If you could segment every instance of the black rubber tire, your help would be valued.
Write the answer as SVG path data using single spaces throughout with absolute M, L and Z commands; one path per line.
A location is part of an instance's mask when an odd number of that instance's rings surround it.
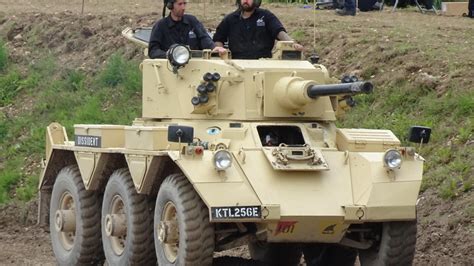
M 158 262 L 159 265 L 212 265 L 215 240 L 214 235 L 214 227 L 209 221 L 209 213 L 208 209 L 184 175 L 180 174 L 172 174 L 165 179 L 161 185 L 156 201 L 154 220 L 154 229 L 155 249 Z M 165 254 L 163 245 L 158 236 L 159 225 L 162 217 L 165 206 L 169 201 L 175 206 L 177 215 L 179 235 L 179 244 L 176 261 L 172 262 L 167 259 Z
M 353 266 L 355 263 L 357 255 L 357 250 L 341 246 L 328 244 L 306 244 L 303 249 L 303 252 L 306 264 L 309 266 L 329 266 L 333 265 L 344 266 Z
M 416 237 L 417 230 L 416 221 L 400 222 L 389 222 L 383 223 L 380 243 L 367 250 L 359 250 L 359 258 L 362 266 L 398 265 L 396 266 L 412 265 L 415 253 Z
M 103 260 L 103 253 L 101 245 L 100 232 L 100 206 L 97 194 L 91 191 L 86 191 L 78 168 L 76 165 L 64 167 L 58 174 L 53 188 L 50 206 L 50 233 L 52 244 L 54 254 L 59 265 L 75 265 L 86 264 L 93 265 L 100 264 Z M 75 236 L 72 248 L 68 251 L 61 243 L 58 233 L 55 228 L 55 214 L 58 209 L 61 198 L 64 192 L 69 193 L 74 201 L 76 226 L 75 231 Z
M 151 212 L 148 206 L 148 199 L 146 195 L 142 195 L 137 193 L 128 169 L 124 168 L 113 172 L 109 179 L 103 196 L 102 211 L 102 239 L 105 256 L 109 265 L 153 265 L 157 263 L 153 249 L 153 243 L 151 221 Z M 127 220 L 127 233 L 123 252 L 119 255 L 114 252 L 112 246 L 110 238 L 105 234 L 105 218 L 107 214 L 111 213 L 112 203 L 112 199 L 117 195 L 121 197 L 124 207 Z
M 298 265 L 300 261 L 302 254 L 301 248 L 298 244 L 286 243 L 274 243 L 254 242 L 250 242 L 248 245 L 249 251 L 252 259 L 259 261 L 266 265 Z
M 214 225 L 210 224 L 209 215 L 209 210 L 207 206 L 201 201 L 201 239 L 202 243 L 201 248 L 201 254 L 200 265 L 213 265 L 213 255 L 215 247 L 215 238 Z

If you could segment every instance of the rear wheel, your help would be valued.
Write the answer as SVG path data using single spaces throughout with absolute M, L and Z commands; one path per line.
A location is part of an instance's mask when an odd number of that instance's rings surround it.
M 369 266 L 376 265 L 412 265 L 413 259 L 414 259 L 417 229 L 416 221 L 400 222 L 387 222 L 382 224 L 382 228 L 380 242 L 367 250 L 359 250 L 359 256 L 362 266 L 369 265 Z
M 308 266 L 316 266 L 314 265 L 323 266 L 337 265 L 344 266 L 354 266 L 357 255 L 357 250 L 349 248 L 335 245 L 321 244 L 307 244 L 303 249 L 304 258 Z
M 67 166 L 60 171 L 55 182 L 52 193 L 50 209 L 50 232 L 53 250 L 57 261 L 59 265 L 98 264 L 101 262 L 103 257 L 100 238 L 100 216 L 98 211 L 100 207 L 97 195 L 91 191 L 86 191 L 79 171 L 77 166 Z
M 154 264 L 154 256 L 152 238 L 151 217 L 146 196 L 138 194 L 135 189 L 128 169 L 119 169 L 112 174 L 107 184 L 104 194 L 102 208 L 102 239 L 106 258 L 110 265 L 133 265 Z
M 269 243 L 265 242 L 255 241 L 248 244 L 250 254 L 252 259 L 257 260 L 262 262 L 266 265 L 298 265 L 300 261 L 301 257 L 301 251 L 300 247 L 296 244 L 282 243 Z
M 174 174 L 167 177 L 162 183 L 156 200 L 154 220 L 154 229 L 155 249 L 159 265 L 211 265 L 214 248 L 214 230 L 209 221 L 209 214 L 208 209 L 195 191 L 193 187 L 183 175 L 179 174 Z

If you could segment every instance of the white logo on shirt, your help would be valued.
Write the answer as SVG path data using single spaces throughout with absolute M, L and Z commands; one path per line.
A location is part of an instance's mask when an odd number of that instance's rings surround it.
M 265 21 L 263 20 L 264 16 L 263 16 L 257 20 L 256 23 L 257 26 L 261 27 L 265 26 Z

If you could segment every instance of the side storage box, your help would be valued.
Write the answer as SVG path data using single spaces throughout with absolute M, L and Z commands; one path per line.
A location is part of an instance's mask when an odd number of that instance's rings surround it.
M 120 125 L 97 125 L 79 124 L 74 126 L 75 132 L 74 140 L 76 146 L 80 146 L 100 148 L 123 148 L 125 143 L 124 130 L 124 126 Z
M 356 129 L 337 129 L 336 138 L 336 143 L 339 150 L 344 151 L 356 151 L 360 152 L 364 151 L 369 152 L 382 152 L 387 150 L 387 149 L 399 147 L 400 146 L 400 142 L 396 136 L 389 130 Z
M 173 147 L 178 147 L 178 144 L 174 145 L 176 143 L 168 143 L 168 131 L 167 127 L 161 127 L 139 126 L 125 126 L 125 146 L 127 149 L 150 150 L 162 150 Z

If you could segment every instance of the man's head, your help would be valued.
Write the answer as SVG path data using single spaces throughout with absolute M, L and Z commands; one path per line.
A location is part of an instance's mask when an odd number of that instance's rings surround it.
M 169 10 L 170 8 L 171 15 L 175 18 L 179 18 L 179 19 L 183 17 L 185 12 L 187 1 L 185 0 L 168 0 L 167 5 L 166 5 Z
M 237 0 L 240 9 L 247 12 L 251 11 L 255 10 L 254 9 L 259 7 L 261 3 L 261 0 Z

